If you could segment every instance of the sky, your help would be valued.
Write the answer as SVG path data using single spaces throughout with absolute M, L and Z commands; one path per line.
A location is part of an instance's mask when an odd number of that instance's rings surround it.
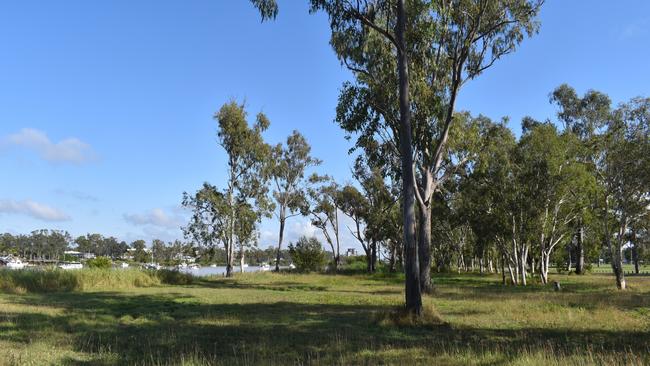
M 347 153 L 352 144 L 333 122 L 340 85 L 352 75 L 340 65 L 329 45 L 329 25 L 324 14 L 309 15 L 307 1 L 279 0 L 280 10 L 277 20 L 263 23 L 248 0 L 133 1 L 123 0 L 86 1 L 82 0 L 43 1 L 24 0 L 0 2 L 0 232 L 25 233 L 42 228 L 67 230 L 74 236 L 95 232 L 125 240 L 182 239 L 181 225 L 187 222 L 187 214 L 180 206 L 183 192 L 195 192 L 205 180 L 224 188 L 226 153 L 217 144 L 214 114 L 222 104 L 233 99 L 245 103 L 251 116 L 262 110 L 272 122 L 264 136 L 269 143 L 280 143 L 296 128 L 311 142 L 313 155 L 325 161 L 319 171 L 332 175 L 340 182 L 349 182 L 352 160 Z M 556 110 L 548 101 L 549 92 L 562 83 L 569 83 L 581 94 L 591 88 L 607 93 L 616 104 L 637 96 L 650 96 L 650 2 L 643 0 L 611 1 L 581 0 L 548 0 L 541 12 L 541 31 L 462 89 L 457 108 L 497 119 L 508 116 L 512 130 L 519 134 L 521 118 L 528 115 L 538 119 L 554 118 Z M 286 241 L 318 233 L 305 218 L 292 218 L 287 226 Z M 279 225 L 272 220 L 262 221 L 260 247 L 275 245 Z M 343 227 L 342 247 L 360 248 Z

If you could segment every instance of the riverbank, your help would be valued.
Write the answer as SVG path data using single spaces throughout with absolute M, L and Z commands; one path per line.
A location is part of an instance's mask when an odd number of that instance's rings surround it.
M 182 285 L 157 284 L 153 286 L 112 289 L 107 287 L 69 291 L 12 293 L 0 293 L 0 365 L 82 364 L 113 365 L 136 364 L 234 365 L 339 364 L 441 364 L 445 365 L 522 364 L 567 365 L 604 364 L 642 364 L 650 362 L 650 278 L 641 276 L 628 279 L 630 289 L 624 292 L 616 291 L 610 275 L 553 276 L 562 283 L 562 292 L 554 292 L 550 286 L 502 287 L 497 276 L 459 275 L 435 276 L 437 288 L 434 296 L 425 298 L 426 306 L 439 316 L 440 321 L 419 325 L 394 325 L 389 316 L 403 301 L 402 277 L 398 275 L 304 275 L 259 273 L 238 275 L 235 279 L 209 278 Z

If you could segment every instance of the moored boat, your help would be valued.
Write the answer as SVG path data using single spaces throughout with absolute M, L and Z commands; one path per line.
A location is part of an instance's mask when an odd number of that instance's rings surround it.
M 0 257 L 0 266 L 3 266 L 10 269 L 22 269 L 27 265 L 20 260 L 20 259 L 12 257 Z
M 61 262 L 57 267 L 61 269 L 68 270 L 74 270 L 81 269 L 83 268 L 83 264 L 79 262 Z

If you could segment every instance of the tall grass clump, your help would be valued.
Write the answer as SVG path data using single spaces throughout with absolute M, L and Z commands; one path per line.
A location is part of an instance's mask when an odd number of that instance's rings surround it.
M 173 270 L 162 269 L 155 272 L 156 275 L 163 284 L 176 285 L 189 285 L 193 283 L 194 277 L 190 274 L 177 271 Z
M 0 271 L 0 289 L 6 292 L 14 293 L 37 292 L 71 291 L 79 288 L 79 278 L 75 273 L 52 269 L 42 270 L 11 270 L 5 269 Z
M 115 290 L 133 288 L 158 286 L 162 284 L 177 285 L 187 285 L 193 282 L 193 275 L 168 270 L 152 271 L 144 271 L 136 269 L 120 270 L 93 268 L 71 271 L 49 268 L 51 269 L 7 270 L 0 270 L 0 291 L 18 294 L 30 292 L 34 293 L 51 292 Z

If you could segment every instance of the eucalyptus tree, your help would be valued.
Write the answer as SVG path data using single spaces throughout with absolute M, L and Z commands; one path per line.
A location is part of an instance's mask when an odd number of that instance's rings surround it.
M 367 199 L 357 188 L 350 184 L 347 184 L 340 189 L 337 200 L 339 201 L 342 212 L 351 219 L 354 224 L 354 228 L 347 227 L 351 235 L 359 242 L 363 249 L 366 256 L 367 268 L 368 272 L 374 272 L 373 251 L 376 255 L 376 241 L 373 242 L 370 238 L 367 238 L 365 229 L 368 225 L 370 211 L 378 209 L 371 206 Z
M 412 171 L 417 189 L 413 189 L 418 204 L 420 220 L 419 245 L 419 281 L 424 292 L 431 290 L 430 264 L 431 233 L 430 229 L 432 196 L 448 175 L 467 159 L 455 156 L 449 152 L 448 139 L 452 123 L 455 118 L 455 103 L 461 87 L 468 81 L 476 77 L 505 55 L 512 52 L 525 36 L 537 31 L 538 23 L 534 20 L 543 1 L 478 1 L 407 2 L 407 15 L 410 27 L 405 30 L 408 41 L 405 46 L 411 91 L 408 109 L 413 111 L 411 127 L 413 135 L 412 148 L 417 169 Z M 390 39 L 392 26 L 396 22 L 390 1 L 384 2 L 356 2 L 366 4 L 350 14 L 363 14 L 362 23 L 377 19 L 388 23 L 378 30 L 369 25 L 355 34 L 346 23 L 340 24 L 332 20 L 333 30 L 332 44 L 343 63 L 355 73 L 357 83 L 344 85 L 337 119 L 344 129 L 360 135 L 357 146 L 377 150 L 375 140 L 382 140 L 380 153 L 401 154 L 404 142 L 401 138 L 401 110 L 398 104 L 399 96 L 394 86 L 401 81 L 399 72 L 395 71 L 395 48 L 399 49 Z M 345 15 L 345 7 L 334 7 L 339 17 Z M 405 170 L 398 173 L 405 179 L 410 180 Z
M 413 58 L 416 79 L 414 83 L 415 119 L 420 119 L 415 123 L 416 133 L 415 141 L 419 176 L 418 187 L 415 192 L 419 208 L 421 226 L 418 246 L 420 253 L 420 280 L 424 291 L 431 291 L 430 262 L 431 237 L 430 228 L 432 196 L 445 179 L 468 159 L 466 148 L 448 146 L 450 130 L 455 118 L 455 105 L 462 86 L 468 81 L 477 77 L 502 57 L 513 52 L 522 41 L 525 35 L 529 36 L 537 32 L 540 23 L 535 19 L 544 0 L 489 1 L 485 0 L 457 0 L 430 2 L 424 15 L 432 17 L 423 24 L 429 24 L 429 34 L 422 39 L 424 46 L 422 53 Z M 457 157 L 452 156 L 454 152 L 459 153 Z
M 257 223 L 259 219 L 259 215 L 251 205 L 246 202 L 241 202 L 237 207 L 237 220 L 235 224 L 235 234 L 237 245 L 239 249 L 240 272 L 244 273 L 245 258 L 246 252 L 251 250 L 257 246 L 259 237 L 259 232 L 257 228 Z
M 247 115 L 244 105 L 232 101 L 223 105 L 215 116 L 219 129 L 217 134 L 219 143 L 227 154 L 227 186 L 224 191 L 227 207 L 227 232 L 230 251 L 228 257 L 230 261 L 227 265 L 228 268 L 232 267 L 232 260 L 234 256 L 234 245 L 237 232 L 238 208 L 245 204 L 255 207 L 255 222 L 259 222 L 262 216 L 269 216 L 273 208 L 272 204 L 268 199 L 268 190 L 270 146 L 264 142 L 262 134 L 268 127 L 270 123 L 267 117 L 260 112 L 257 116 L 256 121 L 250 128 L 247 119 Z
M 130 244 L 130 248 L 134 249 L 133 258 L 134 261 L 143 263 L 147 261 L 146 244 L 147 243 L 143 240 L 136 240 Z
M 600 150 L 598 143 L 603 130 L 611 116 L 611 100 L 606 94 L 593 90 L 589 90 L 581 97 L 577 95 L 576 90 L 566 84 L 562 84 L 551 93 L 550 101 L 560 107 L 557 115 L 565 131 L 577 136 L 581 150 L 578 154 L 578 161 L 584 164 L 595 176 L 597 167 L 596 165 Z M 593 240 L 588 240 L 587 236 L 595 236 L 596 232 L 588 229 L 593 226 L 594 214 L 598 205 L 597 195 L 593 195 L 586 203 L 576 221 L 575 249 L 576 255 L 576 274 L 584 274 L 585 248 L 585 242 L 596 242 Z
M 422 309 L 420 281 L 421 274 L 416 239 L 416 217 L 415 212 L 416 184 L 415 159 L 421 156 L 425 169 L 424 195 L 419 194 L 419 202 L 426 204 L 435 190 L 432 183 L 441 164 L 450 125 L 453 119 L 456 94 L 463 82 L 481 73 L 503 55 L 512 51 L 523 38 L 524 33 L 530 34 L 537 30 L 537 24 L 534 20 L 542 1 L 508 0 L 491 1 L 483 0 L 418 1 L 392 0 L 310 0 L 312 12 L 322 10 L 328 14 L 332 33 L 331 43 L 338 57 L 355 74 L 356 84 L 345 84 L 342 93 L 343 112 L 369 110 L 353 107 L 359 99 L 367 107 L 373 107 L 369 112 L 360 112 L 368 118 L 360 123 L 371 130 L 358 138 L 362 146 L 380 136 L 388 137 L 386 149 L 399 156 L 400 168 L 396 175 L 402 179 L 402 202 L 404 227 L 406 310 L 419 316 Z M 277 15 L 277 6 L 274 0 L 252 1 L 260 9 L 263 19 Z M 414 146 L 428 146 L 428 150 L 414 151 Z M 419 130 L 423 141 L 412 139 Z M 411 120 L 412 110 L 415 117 L 420 115 L 421 121 Z M 366 128 L 349 128 L 356 133 Z M 418 97 L 412 99 L 411 87 Z M 442 100 L 447 108 L 440 108 Z M 345 125 L 345 119 L 336 118 Z M 422 103 L 413 105 L 419 98 Z M 432 129 L 439 133 L 433 136 Z
M 331 177 L 312 174 L 309 179 L 310 186 L 308 189 L 309 203 L 303 207 L 303 214 L 310 216 L 312 225 L 321 231 L 332 251 L 334 271 L 338 271 L 341 262 L 340 253 L 340 237 L 339 214 L 341 210 L 341 204 L 339 192 L 340 190 L 339 186 Z
M 636 274 L 640 273 L 639 265 L 645 253 L 649 251 L 650 247 L 650 215 L 646 215 L 631 225 L 630 229 L 631 235 L 630 241 L 632 245 L 632 259 L 634 266 L 634 270 Z
M 520 142 L 520 153 L 521 161 L 520 172 L 524 178 L 530 200 L 528 206 L 531 210 L 530 217 L 533 223 L 528 230 L 539 256 L 533 254 L 533 259 L 537 259 L 540 265 L 540 279 L 545 285 L 548 281 L 548 271 L 553 250 L 558 246 L 570 242 L 574 232 L 573 222 L 577 220 L 595 185 L 593 176 L 577 158 L 578 139 L 571 133 L 560 134 L 554 125 L 547 123 L 537 125 L 525 133 Z
M 184 192 L 182 205 L 191 210 L 192 215 L 188 224 L 182 229 L 186 237 L 193 240 L 203 247 L 210 248 L 214 248 L 221 244 L 223 245 L 226 255 L 226 276 L 231 277 L 234 260 L 234 238 L 230 235 L 231 221 L 232 217 L 228 199 L 225 193 L 219 190 L 214 186 L 207 183 L 204 183 L 202 188 L 192 195 Z
M 493 246 L 499 254 L 502 270 L 506 261 L 508 236 L 510 226 L 507 217 L 508 208 L 505 204 L 508 191 L 507 187 L 512 171 L 512 156 L 516 147 L 516 140 L 511 131 L 506 127 L 506 118 L 500 122 L 494 122 L 484 117 L 479 117 L 479 139 L 478 148 L 472 156 L 471 163 L 458 181 L 458 209 L 475 236 L 477 246 L 483 249 Z M 480 249 L 477 253 L 480 261 L 485 251 Z M 460 263 L 466 266 L 466 261 L 462 257 Z
M 307 203 L 306 190 L 309 183 L 305 176 L 307 169 L 320 165 L 321 161 L 311 156 L 311 147 L 303 136 L 296 130 L 288 137 L 284 146 L 279 144 L 272 148 L 270 159 L 270 175 L 273 187 L 272 194 L 275 200 L 276 206 L 275 214 L 280 223 L 276 261 L 276 271 L 279 271 L 279 266 L 286 220 L 294 216 L 300 215 Z
M 387 180 L 378 166 L 372 166 L 370 162 L 360 156 L 356 161 L 352 171 L 353 176 L 362 189 L 358 190 L 350 185 L 348 189 L 342 189 L 343 210 L 348 216 L 355 217 L 356 230 L 353 234 L 361 244 L 365 252 L 367 261 L 367 268 L 370 273 L 375 271 L 381 243 L 392 248 L 391 252 L 396 252 L 399 240 L 395 240 L 395 232 L 399 231 L 394 221 L 394 216 L 391 211 L 395 212 L 399 207 L 399 195 L 393 194 L 390 186 L 393 182 Z M 364 230 L 360 229 L 360 221 L 364 222 Z
M 632 226 L 646 217 L 650 211 L 650 98 L 635 98 L 619 107 L 613 114 L 608 124 L 606 133 L 603 137 L 604 153 L 601 162 L 601 173 L 605 187 L 604 208 L 605 241 L 609 250 L 612 268 L 616 277 L 616 284 L 619 289 L 626 289 L 626 283 L 622 266 L 623 260 L 622 254 L 628 231 Z M 617 227 L 609 228 L 611 220 Z

